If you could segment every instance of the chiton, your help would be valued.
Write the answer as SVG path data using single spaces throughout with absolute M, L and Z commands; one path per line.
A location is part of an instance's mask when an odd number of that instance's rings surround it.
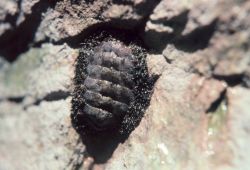
M 78 59 L 76 65 L 74 83 L 75 87 L 72 102 L 72 112 L 71 116 L 73 125 L 78 132 L 90 132 L 119 131 L 123 133 L 129 133 L 139 122 L 148 103 L 148 97 L 150 93 L 150 81 L 148 75 L 145 59 L 145 50 L 137 45 L 126 45 L 120 41 L 114 39 L 110 39 L 102 42 L 84 46 Z

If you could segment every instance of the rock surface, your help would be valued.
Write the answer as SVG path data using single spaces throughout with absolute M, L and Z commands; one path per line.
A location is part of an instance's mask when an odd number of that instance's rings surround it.
M 250 41 L 250 1 L 217 0 L 207 1 L 193 0 L 189 1 L 165 0 L 108 0 L 86 1 L 75 0 L 47 1 L 37 0 L 8 0 L 0 2 L 0 77 L 0 170 L 66 169 L 70 170 L 85 169 L 139 169 L 173 169 L 177 170 L 186 169 L 205 170 L 214 169 L 218 170 L 249 169 L 250 163 L 250 151 L 248 145 L 250 138 Z M 129 30 L 132 34 L 127 33 L 127 37 L 137 35 L 143 42 L 148 49 L 147 58 L 147 64 L 150 75 L 159 77 L 154 86 L 150 103 L 138 127 L 121 143 L 106 146 L 108 158 L 101 162 L 96 160 L 82 140 L 72 127 L 70 119 L 71 105 L 72 80 L 74 76 L 74 66 L 81 44 L 86 37 L 102 29 L 116 30 L 116 34 Z M 116 139 L 103 139 L 103 141 L 111 141 Z

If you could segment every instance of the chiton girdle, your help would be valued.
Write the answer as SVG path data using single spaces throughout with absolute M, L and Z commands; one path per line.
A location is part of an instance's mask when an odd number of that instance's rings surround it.
M 148 75 L 146 63 L 146 54 L 145 49 L 133 43 L 125 43 L 117 39 L 109 37 L 100 41 L 90 40 L 86 43 L 84 43 L 79 56 L 76 62 L 73 97 L 72 102 L 72 112 L 71 117 L 74 128 L 80 133 L 95 133 L 113 131 L 118 131 L 123 134 L 131 132 L 138 124 L 143 116 L 145 109 L 148 105 L 153 82 Z

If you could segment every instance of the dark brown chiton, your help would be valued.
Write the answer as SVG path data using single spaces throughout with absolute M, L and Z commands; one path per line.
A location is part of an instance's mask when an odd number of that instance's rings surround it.
M 72 112 L 71 116 L 73 125 L 77 131 L 81 133 L 92 132 L 117 131 L 124 133 L 130 133 L 137 125 L 141 119 L 146 106 L 148 105 L 152 82 L 149 80 L 145 59 L 145 51 L 141 47 L 134 45 L 125 45 L 120 41 L 112 39 L 88 46 L 84 46 L 78 59 L 76 65 L 74 84 L 75 86 L 72 102 Z

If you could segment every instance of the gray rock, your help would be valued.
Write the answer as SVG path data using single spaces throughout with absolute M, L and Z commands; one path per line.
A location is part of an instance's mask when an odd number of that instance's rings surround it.
M 0 158 L 1 169 L 71 169 L 82 163 L 82 159 L 78 160 L 84 152 L 84 146 L 81 145 L 79 137 L 75 132 L 71 125 L 70 114 L 71 106 L 70 87 L 74 69 L 74 63 L 75 59 L 78 55 L 78 51 L 70 48 L 65 44 L 56 46 L 49 44 L 43 44 L 41 48 L 31 48 L 28 52 L 23 54 L 13 64 L 9 65 L 1 59 L 1 72 L 0 76 L 1 80 L 1 85 L 0 118 L 0 141 L 1 143 L 0 152 L 5 156 Z M 77 150 L 78 145 L 83 146 Z
M 227 123 L 230 124 L 230 127 L 226 127 L 228 131 L 228 137 L 229 141 L 227 141 L 228 147 L 230 147 L 230 153 L 235 157 L 231 158 L 233 165 L 231 169 L 242 169 L 247 170 L 249 167 L 249 163 L 250 161 L 248 156 L 250 152 L 248 145 L 249 137 L 249 131 L 250 127 L 249 126 L 250 114 L 249 110 L 250 102 L 250 96 L 249 89 L 247 89 L 240 87 L 236 87 L 234 88 L 230 88 L 228 92 L 228 104 L 229 102 L 228 112 Z
M 74 67 L 73 69 L 75 59 L 78 55 L 78 51 L 72 49 L 65 44 L 61 45 L 55 46 L 51 44 L 43 44 L 41 48 L 34 48 L 30 49 L 27 53 L 22 54 L 18 59 L 0 74 L 1 75 L 0 92 L 2 97 L 31 97 L 35 99 L 40 99 L 52 92 L 63 91 L 70 91 L 71 80 L 73 77 Z
M 25 110 L 22 105 L 10 102 L 0 102 L 0 144 L 1 142 L 0 150 L 1 154 L 0 163 L 0 168 L 4 170 L 11 170 L 18 169 L 22 170 L 41 169 L 63 169 L 74 165 L 71 165 L 71 160 L 74 156 L 75 149 L 80 139 L 71 126 L 69 114 L 70 110 L 70 97 L 65 100 L 61 100 L 50 102 L 43 101 L 38 106 L 31 106 Z
M 11 17 L 10 18 L 16 15 L 19 11 L 18 7 L 17 2 L 16 0 L 4 0 L 6 1 L 1 1 L 0 4 L 0 36 L 4 33 L 6 32 L 4 31 L 10 30 L 12 27 L 11 23 L 9 22 L 11 21 L 7 21 L 7 17 Z

